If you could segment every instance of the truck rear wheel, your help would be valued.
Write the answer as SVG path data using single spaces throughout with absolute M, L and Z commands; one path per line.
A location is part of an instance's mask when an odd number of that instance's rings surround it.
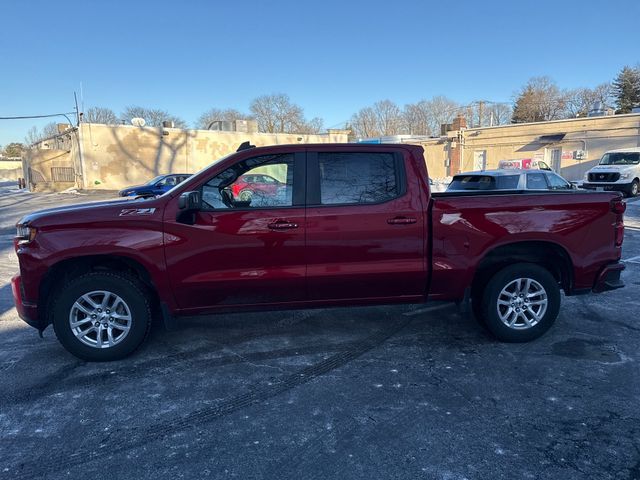
M 121 359 L 130 354 L 142 344 L 149 332 L 152 319 L 148 296 L 145 289 L 135 277 L 118 272 L 91 272 L 73 279 L 58 291 L 52 304 L 53 325 L 56 335 L 63 346 L 72 354 L 84 360 L 93 361 L 109 361 Z
M 488 283 L 483 295 L 481 313 L 487 327 L 499 340 L 507 342 L 526 342 L 539 337 L 547 331 L 554 323 L 558 315 L 560 304 L 560 289 L 558 283 L 549 271 L 538 265 L 525 263 L 518 263 L 497 272 Z

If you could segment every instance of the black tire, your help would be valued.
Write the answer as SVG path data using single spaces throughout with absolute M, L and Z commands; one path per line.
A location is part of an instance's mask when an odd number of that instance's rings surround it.
M 141 345 L 149 334 L 152 318 L 149 297 L 146 289 L 135 277 L 119 272 L 90 272 L 82 275 L 70 281 L 56 292 L 52 304 L 52 321 L 55 333 L 61 344 L 71 353 L 81 359 L 89 361 L 110 361 L 122 359 L 129 355 Z M 124 302 L 130 317 L 130 326 L 125 336 L 114 345 L 104 348 L 99 348 L 87 345 L 77 338 L 70 324 L 73 306 L 83 295 L 97 291 L 107 291 L 120 297 Z M 88 322 L 87 327 L 91 327 L 93 323 L 86 315 L 83 321 Z
M 474 316 L 477 322 L 482 326 L 486 327 L 486 319 L 484 318 L 484 314 L 482 309 L 484 304 L 482 303 L 483 297 L 481 293 L 478 294 L 471 299 L 471 308 Z
M 496 338 L 505 342 L 526 342 L 538 338 L 552 326 L 558 316 L 560 305 L 560 288 L 556 280 L 549 271 L 538 265 L 526 263 L 518 263 L 500 270 L 492 277 L 482 295 L 482 302 L 481 315 L 487 327 Z M 501 298 L 501 292 L 505 289 L 514 288 L 517 294 L 517 279 L 528 279 L 533 280 L 531 292 L 536 291 L 541 293 L 531 300 L 527 300 L 526 308 L 521 308 L 519 302 L 524 302 L 527 296 L 523 294 L 523 298 L 513 300 L 515 308 L 510 305 L 498 305 L 498 299 L 505 300 L 506 291 Z M 512 327 L 502 321 L 501 315 L 517 315 Z M 542 302 L 546 296 L 546 308 L 542 311 L 542 306 L 532 304 Z M 513 317 L 509 316 L 505 321 L 509 321 Z M 539 313 L 539 320 L 534 320 Z
M 251 201 L 253 197 L 253 191 L 249 189 L 245 189 L 241 191 L 240 191 L 238 195 L 238 200 L 244 202 Z
M 634 180 L 629 188 L 627 192 L 627 196 L 630 198 L 634 198 L 634 197 L 638 196 L 639 190 L 639 183 L 640 183 L 638 179 L 634 179 Z

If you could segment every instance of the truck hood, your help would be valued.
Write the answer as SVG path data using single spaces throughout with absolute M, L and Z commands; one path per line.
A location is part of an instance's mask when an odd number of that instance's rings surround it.
M 26 215 L 17 222 L 19 224 L 29 224 L 37 227 L 50 224 L 58 224 L 63 217 L 67 218 L 75 216 L 86 218 L 90 216 L 98 217 L 103 213 L 111 212 L 117 215 L 121 215 L 123 211 L 138 210 L 142 210 L 157 207 L 157 205 L 151 205 L 152 200 L 129 200 L 115 199 L 110 200 L 77 204 L 51 208 L 34 212 Z

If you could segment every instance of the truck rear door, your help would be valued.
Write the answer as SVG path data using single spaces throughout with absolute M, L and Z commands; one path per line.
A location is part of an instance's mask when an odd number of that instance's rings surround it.
M 425 252 L 425 211 L 415 175 L 407 175 L 411 157 L 409 153 L 401 149 L 386 149 L 367 147 L 323 147 L 307 150 L 307 223 L 306 238 L 308 299 L 313 300 L 379 299 L 387 297 L 422 297 L 426 289 Z

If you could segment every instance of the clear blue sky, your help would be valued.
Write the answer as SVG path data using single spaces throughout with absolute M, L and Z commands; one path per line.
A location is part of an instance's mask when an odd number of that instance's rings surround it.
M 611 80 L 624 65 L 640 63 L 640 39 L 637 22 L 640 17 L 639 0 L 577 1 L 572 0 L 420 1 L 257 1 L 38 1 L 4 1 L 1 8 L 0 47 L 0 116 L 42 114 L 73 110 L 73 93 L 83 87 L 84 106 L 106 106 L 118 113 L 133 104 L 169 110 L 193 124 L 201 113 L 212 107 L 248 110 L 250 100 L 261 94 L 284 92 L 304 108 L 307 117 L 322 116 L 326 127 L 340 124 L 361 108 L 386 97 L 401 105 L 441 94 L 463 103 L 474 100 L 511 101 L 514 92 L 532 76 L 549 75 L 563 88 L 591 86 Z M 21 140 L 32 125 L 43 126 L 48 120 L 0 121 L 0 145 Z

